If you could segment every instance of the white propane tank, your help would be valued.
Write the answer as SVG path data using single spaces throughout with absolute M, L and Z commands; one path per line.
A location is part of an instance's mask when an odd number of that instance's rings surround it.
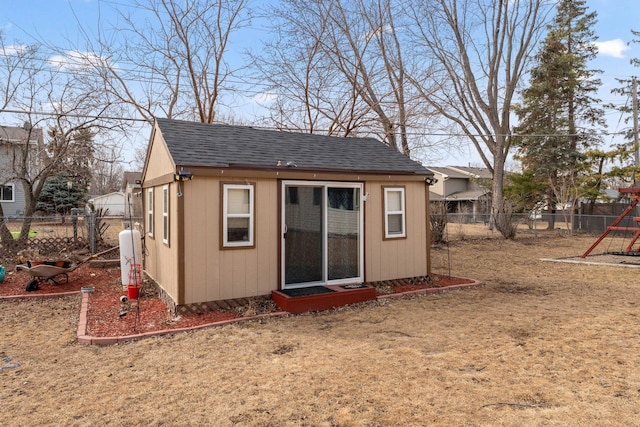
M 121 277 L 123 289 L 127 289 L 129 282 L 129 277 L 132 265 L 137 264 L 141 266 L 142 264 L 142 242 L 140 232 L 134 229 L 127 229 L 129 230 L 124 230 L 119 233 L 120 264 L 121 266 Z

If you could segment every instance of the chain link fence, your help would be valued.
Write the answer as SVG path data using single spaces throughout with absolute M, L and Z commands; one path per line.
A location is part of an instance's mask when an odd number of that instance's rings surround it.
M 550 233 L 570 235 L 577 234 L 586 234 L 599 235 L 605 232 L 617 219 L 619 215 L 597 215 L 577 214 L 569 212 L 561 212 L 552 214 L 544 213 L 529 212 L 512 214 L 512 222 L 517 229 L 516 236 L 521 235 L 535 236 L 546 235 Z M 432 225 L 439 223 L 445 223 L 446 227 L 442 231 L 442 240 L 456 240 L 474 238 L 488 238 L 499 237 L 500 233 L 490 227 L 490 215 L 486 214 L 458 213 L 446 213 L 444 219 L 440 221 L 432 221 Z M 632 215 L 628 215 L 619 223 L 620 227 L 636 228 L 640 227 Z M 627 233 L 634 233 L 630 229 Z
M 25 251 L 43 256 L 50 255 L 62 255 L 74 252 L 93 254 L 118 245 L 118 236 L 120 231 L 130 228 L 143 219 L 130 217 L 100 216 L 93 212 L 86 212 L 80 208 L 65 216 L 39 216 L 30 218 L 31 223 L 28 237 L 25 241 L 18 239 L 26 219 L 25 217 L 14 217 L 3 220 L 14 238 L 11 242 L 0 241 L 0 258 L 7 260 L 14 258 L 18 253 Z

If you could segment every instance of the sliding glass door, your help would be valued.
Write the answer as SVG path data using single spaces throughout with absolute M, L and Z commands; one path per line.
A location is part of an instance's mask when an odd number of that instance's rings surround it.
M 362 235 L 361 184 L 289 181 L 282 183 L 283 200 L 282 215 L 282 256 L 283 288 L 301 287 L 329 283 L 352 282 L 361 281 L 363 274 L 362 270 L 363 242 Z

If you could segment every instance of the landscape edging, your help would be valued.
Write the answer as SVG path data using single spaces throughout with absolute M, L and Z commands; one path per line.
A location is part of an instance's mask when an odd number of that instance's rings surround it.
M 114 337 L 96 337 L 87 335 L 87 317 L 89 302 L 89 293 L 83 293 L 80 312 L 77 334 L 78 343 L 89 345 L 112 345 L 117 343 L 137 340 L 152 336 L 158 336 L 174 334 L 212 327 L 218 327 L 241 322 L 274 317 L 280 317 L 290 315 L 288 312 L 282 311 L 232 319 L 190 327 L 171 329 Z M 391 294 L 377 295 L 376 300 L 394 299 L 408 296 L 440 293 L 452 290 L 457 290 L 480 286 L 481 282 L 475 279 L 463 278 L 473 282 L 468 283 L 437 288 L 428 288 Z

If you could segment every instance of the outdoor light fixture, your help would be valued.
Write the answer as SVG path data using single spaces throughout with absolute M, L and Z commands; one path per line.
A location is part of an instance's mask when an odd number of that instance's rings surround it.
M 425 180 L 425 181 L 429 186 L 434 185 L 438 182 L 438 179 L 433 177 L 427 177 Z
M 193 174 L 189 171 L 187 170 L 181 169 L 178 173 L 174 175 L 174 181 L 187 181 L 192 179 L 193 178 Z

